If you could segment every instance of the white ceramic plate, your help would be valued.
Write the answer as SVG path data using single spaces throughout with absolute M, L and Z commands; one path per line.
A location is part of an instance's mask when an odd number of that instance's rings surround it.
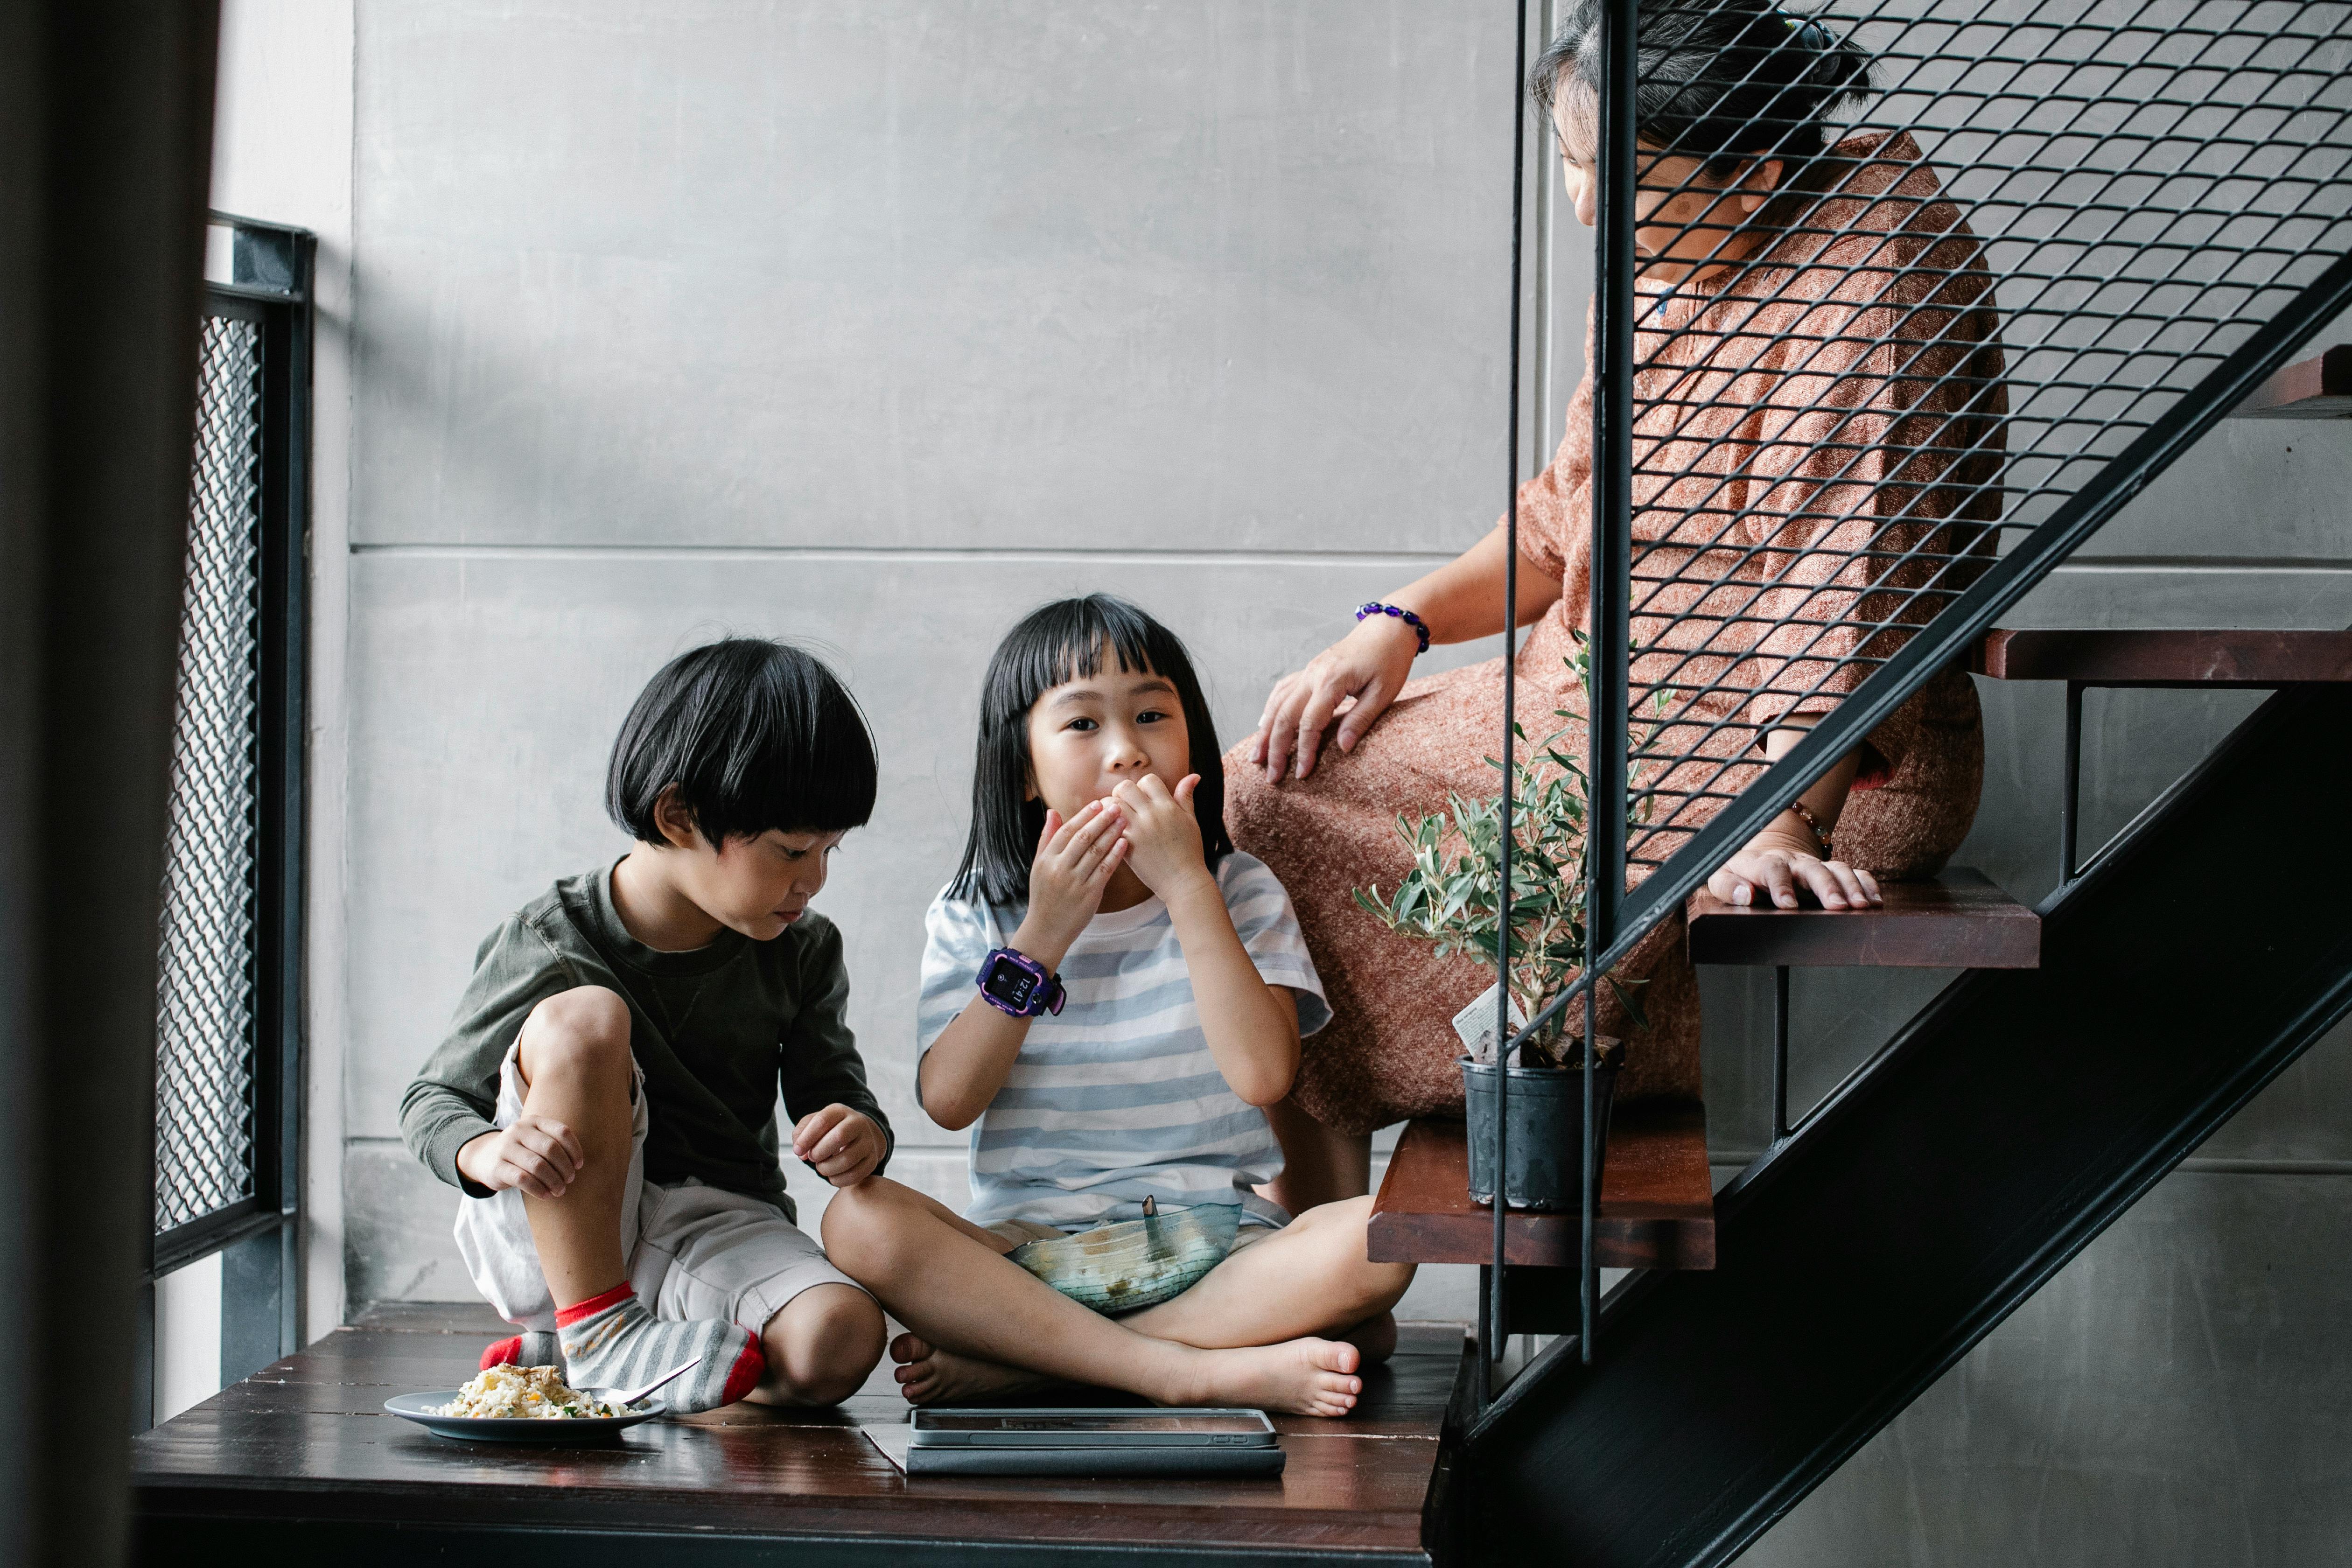
M 461 1395 L 457 1389 L 406 1394 L 385 1401 L 386 1412 L 423 1426 L 438 1436 L 461 1440 L 545 1445 L 586 1443 L 614 1440 L 623 1429 L 666 1415 L 666 1405 L 656 1402 L 617 1417 L 515 1418 L 450 1417 L 439 1413 Z

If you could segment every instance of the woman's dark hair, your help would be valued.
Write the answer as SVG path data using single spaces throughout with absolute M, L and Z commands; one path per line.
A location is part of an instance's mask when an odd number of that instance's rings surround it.
M 1109 667 L 1160 676 L 1174 684 L 1189 733 L 1189 770 L 1200 777 L 1192 800 L 1211 870 L 1234 848 L 1223 824 L 1221 751 L 1204 695 L 1182 641 L 1140 608 L 1115 596 L 1098 594 L 1046 604 L 1025 617 L 999 643 L 983 678 L 971 826 L 964 855 L 950 888 L 955 895 L 1004 906 L 1026 902 L 1029 874 L 1047 809 L 1040 800 L 1025 799 L 1033 784 L 1028 721 L 1036 700 L 1055 687 L 1097 674 Z
M 772 830 L 832 832 L 865 825 L 871 816 L 877 791 L 878 756 L 864 718 L 851 693 L 822 661 L 800 648 L 765 639 L 731 637 L 680 654 L 659 670 L 635 701 L 614 743 L 608 769 L 605 803 L 612 818 L 642 843 L 665 843 L 654 813 L 663 791 L 672 784 L 698 831 L 714 846 Z
M 1641 0 L 1637 6 L 1636 132 L 1639 141 L 1662 152 L 1705 160 L 1708 177 L 1727 180 L 1746 159 L 1811 160 L 1835 141 L 1835 121 L 1872 89 L 1870 56 L 1815 21 L 1782 11 L 1767 0 Z M 1572 0 L 1567 19 L 1530 72 L 1530 91 L 1547 110 L 1568 91 L 1596 102 L 1602 67 L 1600 0 Z

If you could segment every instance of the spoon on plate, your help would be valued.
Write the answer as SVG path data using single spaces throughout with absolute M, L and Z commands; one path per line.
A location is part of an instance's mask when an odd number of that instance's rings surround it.
M 624 1409 L 632 1406 L 651 1394 L 701 1364 L 702 1357 L 698 1356 L 656 1378 L 635 1391 L 598 1396 L 604 1402 Z

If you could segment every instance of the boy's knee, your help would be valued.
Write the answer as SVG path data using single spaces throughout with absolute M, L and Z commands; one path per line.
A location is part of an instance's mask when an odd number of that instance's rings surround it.
M 811 1287 L 771 1317 L 761 1332 L 762 1347 L 780 1396 L 800 1404 L 835 1405 L 854 1395 L 881 1358 L 887 1328 L 880 1306 L 865 1291 L 835 1283 Z
M 820 1225 L 821 1243 L 837 1267 L 856 1276 L 871 1271 L 887 1253 L 887 1236 L 904 1206 L 899 1197 L 906 1190 L 883 1177 L 870 1177 L 848 1187 L 836 1189 L 829 1199 Z
M 616 993 L 601 986 L 577 986 L 540 1002 L 530 1014 L 521 1035 L 520 1048 L 526 1082 L 549 1070 L 598 1072 L 627 1069 L 630 1060 L 631 1015 L 627 1005 Z

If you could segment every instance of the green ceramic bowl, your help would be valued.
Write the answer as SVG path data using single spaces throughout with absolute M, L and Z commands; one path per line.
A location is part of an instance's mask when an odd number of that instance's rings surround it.
M 1231 1251 L 1241 1213 L 1237 1205 L 1202 1205 L 1165 1210 L 1153 1217 L 1106 1224 L 1060 1238 L 1028 1242 L 1011 1252 L 1011 1258 L 1063 1294 L 1109 1316 L 1135 1311 L 1175 1297 L 1199 1280 Z

